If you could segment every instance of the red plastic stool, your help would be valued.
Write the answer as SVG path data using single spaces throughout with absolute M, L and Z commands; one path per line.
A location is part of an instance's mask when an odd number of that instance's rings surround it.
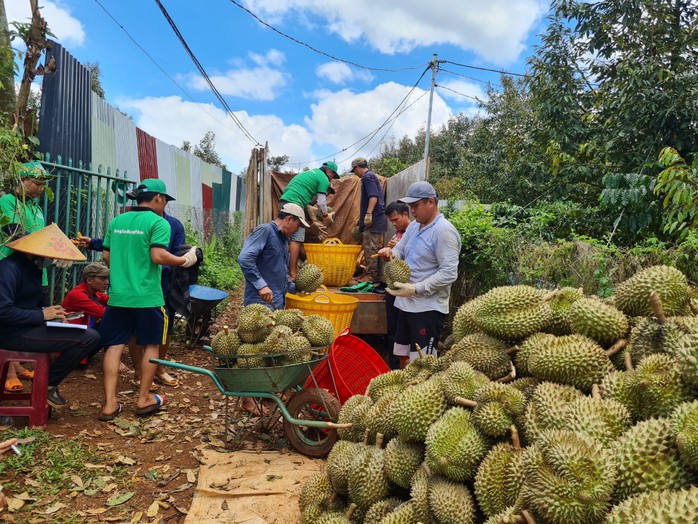
M 33 428 L 45 429 L 47 423 L 49 412 L 47 401 L 48 380 L 50 361 L 50 353 L 19 352 L 0 349 L 0 416 L 19 417 L 29 417 L 29 426 Z M 34 377 L 30 393 L 19 393 L 5 392 L 4 387 L 10 362 L 34 362 Z M 14 402 L 19 400 L 24 401 L 30 401 L 28 405 L 12 406 L 3 405 L 3 403 L 10 401 Z

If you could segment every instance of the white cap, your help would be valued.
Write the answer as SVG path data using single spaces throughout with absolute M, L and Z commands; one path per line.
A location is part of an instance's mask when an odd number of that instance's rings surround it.
M 302 208 L 298 204 L 290 203 L 284 203 L 281 207 L 279 211 L 293 216 L 299 219 L 303 227 L 309 227 L 308 223 L 305 219 L 305 214 Z

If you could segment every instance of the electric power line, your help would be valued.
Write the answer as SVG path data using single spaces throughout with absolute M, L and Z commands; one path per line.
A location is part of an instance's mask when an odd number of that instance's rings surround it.
M 255 146 L 259 146 L 260 144 L 245 127 L 229 106 L 223 97 L 217 89 L 201 64 L 189 47 L 186 41 L 160 0 L 155 0 L 156 3 L 188 54 L 203 77 L 217 98 L 226 110 L 237 126 L 243 133 Z
M 465 78 L 485 84 L 490 85 L 501 86 L 497 82 L 487 81 L 489 80 L 484 80 L 474 77 L 466 75 L 461 74 L 444 68 L 439 68 L 439 72 L 443 72 L 452 75 Z
M 477 70 L 483 71 L 492 72 L 505 75 L 523 77 L 528 76 L 525 74 L 509 72 L 502 70 L 498 70 L 459 63 L 447 60 L 443 60 L 444 63 L 449 63 L 456 66 Z
M 442 85 L 436 84 L 435 83 L 435 87 L 438 87 L 445 90 L 450 91 L 466 98 L 474 100 L 484 105 L 486 103 L 474 96 L 465 94 L 455 90 Z
M 379 68 L 366 66 L 347 60 L 335 56 L 320 50 L 312 46 L 281 31 L 263 20 L 253 12 L 242 5 L 235 0 L 229 0 L 232 4 L 246 12 L 260 23 L 280 35 L 319 54 L 327 57 L 333 60 L 345 63 L 364 70 L 384 72 L 399 72 L 418 69 L 423 67 L 423 63 L 417 66 L 394 69 Z
M 229 127 L 223 122 L 204 109 L 204 107 L 198 102 L 165 70 L 162 67 L 148 52 L 148 51 L 139 44 L 125 28 L 104 6 L 99 0 L 94 0 L 95 2 L 114 22 L 126 35 L 138 49 L 142 51 L 150 60 L 175 86 L 204 113 L 211 118 L 227 129 L 234 132 L 234 130 Z

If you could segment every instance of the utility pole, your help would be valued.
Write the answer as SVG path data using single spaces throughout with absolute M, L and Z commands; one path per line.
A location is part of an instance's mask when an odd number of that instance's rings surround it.
M 436 74 L 439 68 L 439 64 L 445 62 L 437 60 L 437 54 L 433 54 L 433 59 L 430 63 L 430 67 L 432 70 L 432 75 L 430 91 L 429 103 L 427 120 L 425 142 L 424 159 L 426 160 L 429 154 L 430 136 L 430 129 L 432 112 L 433 98 L 436 81 Z

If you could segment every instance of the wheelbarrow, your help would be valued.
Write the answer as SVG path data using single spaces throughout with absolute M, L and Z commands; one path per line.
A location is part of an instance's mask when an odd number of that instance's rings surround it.
M 281 365 L 281 360 L 290 354 L 271 354 L 247 356 L 216 355 L 208 345 L 203 349 L 211 353 L 213 366 L 209 369 L 160 359 L 150 359 L 152 363 L 209 376 L 222 394 L 226 397 L 225 438 L 226 447 L 233 448 L 243 439 L 242 431 L 230 432 L 231 427 L 239 428 L 246 426 L 246 421 L 242 424 L 233 416 L 240 415 L 240 399 L 251 396 L 262 413 L 260 402 L 268 399 L 275 405 L 269 417 L 275 424 L 279 419 L 274 417 L 277 408 L 283 417 L 283 430 L 290 444 L 299 452 L 310 457 L 322 457 L 327 455 L 338 438 L 336 429 L 351 427 L 351 424 L 340 424 L 336 422 L 341 406 L 336 397 L 327 390 L 319 387 L 300 388 L 312 374 L 313 369 L 327 358 L 329 348 L 309 348 L 299 351 L 310 355 L 310 361 Z M 265 367 L 244 367 L 260 357 L 269 365 Z M 231 432 L 237 437 L 233 442 L 228 436 Z M 235 398 L 235 405 L 231 408 L 228 401 Z
M 191 309 L 191 315 L 187 320 L 186 333 L 187 345 L 190 347 L 195 345 L 204 337 L 208 337 L 211 321 L 212 310 L 223 300 L 229 296 L 228 292 L 214 288 L 198 285 L 190 285 L 189 289 Z

